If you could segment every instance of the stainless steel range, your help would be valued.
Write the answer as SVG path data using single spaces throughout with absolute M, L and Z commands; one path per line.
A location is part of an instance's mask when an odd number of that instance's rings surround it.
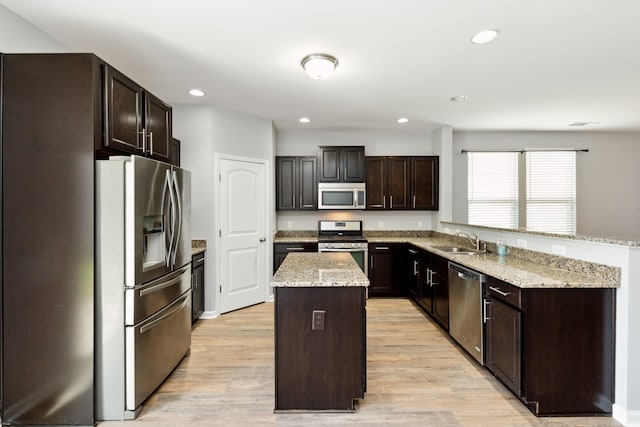
M 350 252 L 355 260 L 366 275 L 368 274 L 368 243 L 362 232 L 362 221 L 355 220 L 335 221 L 326 221 L 322 220 L 318 222 L 318 252 Z

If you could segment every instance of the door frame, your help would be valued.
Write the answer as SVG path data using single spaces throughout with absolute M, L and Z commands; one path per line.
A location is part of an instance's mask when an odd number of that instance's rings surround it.
M 221 271 L 222 263 L 221 237 L 219 231 L 221 226 L 220 221 L 221 216 L 220 212 L 221 160 L 229 160 L 250 163 L 255 163 L 263 165 L 265 169 L 264 192 L 265 196 L 265 211 L 264 226 L 266 242 L 265 243 L 264 259 L 265 271 L 264 271 L 266 287 L 265 292 L 265 303 L 273 299 L 271 291 L 271 265 L 270 261 L 273 244 L 272 234 L 269 224 L 272 218 L 273 204 L 272 190 L 271 181 L 271 162 L 267 159 L 254 158 L 214 152 L 214 184 L 213 186 L 215 206 L 213 210 L 213 230 L 212 228 L 214 255 L 214 272 L 215 281 L 212 288 L 215 299 L 214 305 L 216 314 L 221 315 L 221 294 L 220 290 L 222 273 Z

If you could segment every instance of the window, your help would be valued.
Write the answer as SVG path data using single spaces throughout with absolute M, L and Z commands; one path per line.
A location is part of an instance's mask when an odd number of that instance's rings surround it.
M 576 152 L 526 152 L 526 226 L 527 230 L 564 234 L 575 234 L 576 188 L 575 178 L 576 174 Z
M 506 228 L 518 228 L 518 152 L 478 152 L 468 154 L 468 222 L 472 224 Z
M 576 159 L 574 151 L 529 151 L 524 155 L 519 152 L 468 152 L 468 223 L 503 228 L 518 228 L 536 231 L 563 234 L 575 234 L 576 212 Z

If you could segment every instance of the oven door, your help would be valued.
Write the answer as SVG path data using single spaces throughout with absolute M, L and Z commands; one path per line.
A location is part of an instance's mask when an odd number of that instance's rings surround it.
M 368 252 L 367 248 L 340 249 L 330 248 L 319 248 L 317 252 L 349 252 L 366 276 L 368 277 Z

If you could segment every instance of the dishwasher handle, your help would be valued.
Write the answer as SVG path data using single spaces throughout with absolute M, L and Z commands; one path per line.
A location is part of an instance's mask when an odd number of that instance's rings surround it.
M 486 281 L 486 277 L 485 275 L 466 268 L 455 263 L 449 262 L 449 269 L 455 271 L 458 277 L 465 280 L 476 280 L 485 283 Z

